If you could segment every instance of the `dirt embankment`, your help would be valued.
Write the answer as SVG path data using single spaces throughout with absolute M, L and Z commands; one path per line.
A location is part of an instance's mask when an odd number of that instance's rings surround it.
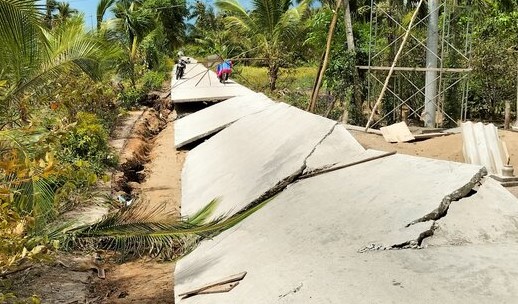
M 36 295 L 45 303 L 173 303 L 173 279 L 174 263 L 163 263 L 153 260 L 138 260 L 123 264 L 118 264 L 107 257 L 103 265 L 106 271 L 104 280 L 98 278 L 96 271 L 92 269 L 95 254 L 79 252 L 74 254 L 61 254 L 46 265 L 37 265 L 18 273 L 7 280 L 9 291 L 13 292 L 20 298 L 27 298 Z M 180 176 L 186 152 L 175 152 L 173 121 L 176 116 L 169 105 L 168 98 L 155 98 L 148 105 L 140 110 L 130 112 L 120 123 L 112 136 L 111 145 L 119 153 L 120 169 L 112 174 L 112 198 L 120 195 L 128 199 L 139 196 L 151 208 L 155 208 L 159 205 L 165 203 L 167 212 L 175 212 L 179 211 L 180 189 Z M 1 293 L 5 286 L 0 286 Z
M 169 110 L 158 111 L 150 108 L 144 112 L 141 119 L 135 125 L 120 155 L 121 171 L 114 175 L 114 190 L 116 194 L 125 194 L 128 198 L 140 197 L 149 209 L 154 209 L 161 205 L 165 204 L 164 212 L 178 214 L 180 205 L 181 185 L 181 172 L 186 152 L 174 150 L 174 126 L 173 122 L 176 117 L 176 113 Z M 173 303 L 173 281 L 174 263 L 142 259 L 123 264 L 113 264 L 108 266 L 105 280 L 94 284 L 95 293 L 100 296 L 96 303 Z

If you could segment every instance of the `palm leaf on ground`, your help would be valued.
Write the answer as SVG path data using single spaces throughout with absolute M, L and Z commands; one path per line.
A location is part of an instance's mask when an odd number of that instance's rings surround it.
M 178 258 L 191 250 L 203 239 L 212 237 L 221 232 L 232 227 L 266 204 L 268 201 L 263 202 L 248 210 L 230 217 L 222 217 L 207 221 L 217 206 L 216 198 L 190 218 L 183 218 L 179 219 L 172 214 L 164 213 L 164 206 L 151 210 L 147 208 L 145 203 L 141 201 L 135 203 L 128 208 L 124 208 L 115 213 L 106 216 L 100 221 L 92 225 L 86 225 L 71 229 L 59 229 L 50 234 L 53 238 L 60 238 L 64 248 L 69 249 L 76 247 L 83 247 L 100 248 L 118 251 L 123 259 L 147 255 L 168 260 Z

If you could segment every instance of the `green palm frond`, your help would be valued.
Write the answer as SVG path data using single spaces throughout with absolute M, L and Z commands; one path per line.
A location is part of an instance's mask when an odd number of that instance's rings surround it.
M 193 249 L 202 239 L 210 238 L 223 231 L 232 227 L 262 207 L 267 201 L 241 213 L 230 217 L 220 217 L 207 222 L 207 218 L 211 216 L 217 205 L 217 200 L 214 200 L 190 218 L 177 219 L 171 214 L 164 214 L 164 206 L 152 210 L 146 209 L 146 204 L 141 201 L 136 202 L 128 208 L 124 208 L 113 214 L 105 216 L 102 220 L 95 224 L 82 226 L 69 230 L 55 231 L 51 233 L 51 237 L 60 237 L 62 243 L 67 250 L 76 247 L 87 247 L 100 248 L 118 251 L 123 259 L 147 255 L 169 260 L 177 258 Z
M 22 97 L 29 92 L 35 92 L 49 82 L 59 78 L 64 73 L 69 72 L 82 71 L 94 80 L 99 79 L 101 75 L 100 64 L 102 58 L 108 54 L 104 48 L 105 44 L 99 39 L 88 33 L 85 33 L 83 24 L 77 21 L 69 23 L 52 34 L 47 33 L 47 40 L 48 46 L 45 53 L 38 55 L 44 59 L 40 65 L 32 68 L 32 72 L 26 78 L 21 80 L 5 98 L 8 99 L 17 99 Z
M 208 217 L 212 214 L 217 206 L 218 202 L 218 199 L 213 199 L 211 202 L 188 219 L 188 222 L 193 225 L 197 225 L 201 224 L 206 221 Z
M 16 183 L 16 179 L 13 187 L 11 188 L 14 193 L 14 200 L 12 205 L 21 215 L 30 215 L 34 217 L 37 225 L 45 223 L 49 219 L 55 216 L 54 197 L 55 193 L 52 180 L 35 174 L 28 180 L 21 183 Z
M 217 0 L 216 2 L 215 0 L 215 5 L 221 10 L 227 11 L 232 13 L 233 16 L 242 20 L 243 23 L 249 25 L 253 23 L 253 21 L 250 16 L 247 12 L 245 8 L 236 0 Z
M 78 18 L 70 20 L 51 33 L 45 30 L 41 25 L 42 15 L 34 1 L 20 0 L 0 0 L 0 61 L 5 64 L 6 75 L 1 76 L 6 83 L 3 87 L 0 97 L 0 105 L 10 112 L 5 111 L 1 114 L 10 122 L 16 115 L 16 111 L 23 112 L 22 100 L 26 101 L 35 93 L 44 89 L 46 85 L 53 82 L 65 73 L 80 71 L 85 73 L 93 79 L 100 79 L 100 64 L 107 53 L 103 50 L 105 45 L 91 34 L 85 31 L 82 21 Z M 29 102 L 37 102 L 37 99 L 33 99 Z
M 25 45 L 29 38 L 30 38 L 41 33 L 41 26 L 40 22 L 42 15 L 37 8 L 42 8 L 35 5 L 33 0 L 0 0 L 0 41 L 3 46 L 13 50 L 18 50 L 19 52 L 30 51 L 26 48 L 31 45 Z
M 296 34 L 297 28 L 302 17 L 304 13 L 308 7 L 308 0 L 304 0 L 296 7 L 290 9 L 286 11 L 281 15 L 277 24 L 273 31 L 273 35 L 280 37 L 277 39 L 281 39 L 284 37 L 289 38 L 293 38 Z

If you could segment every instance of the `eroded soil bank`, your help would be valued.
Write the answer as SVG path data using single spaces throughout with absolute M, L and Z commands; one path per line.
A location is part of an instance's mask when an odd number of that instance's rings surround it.
M 105 279 L 99 279 L 94 268 L 94 253 L 77 252 L 73 254 L 59 254 L 44 265 L 37 265 L 13 275 L 6 281 L 10 286 L 4 286 L 21 298 L 27 298 L 36 295 L 45 303 L 173 303 L 173 279 L 174 263 L 162 263 L 158 261 L 142 259 L 119 265 L 115 260 L 104 254 L 102 266 L 105 270 Z M 112 174 L 111 185 L 102 185 L 104 193 L 116 201 L 118 196 L 129 199 L 139 197 L 152 209 L 165 203 L 164 212 L 179 213 L 181 171 L 186 152 L 179 152 L 174 149 L 174 121 L 176 114 L 171 108 L 166 98 L 155 100 L 151 107 L 144 107 L 139 110 L 131 112 L 120 122 L 119 126 L 114 132 L 111 143 L 119 155 L 120 168 Z M 92 206 L 73 211 L 82 217 L 86 209 L 98 210 L 100 206 Z

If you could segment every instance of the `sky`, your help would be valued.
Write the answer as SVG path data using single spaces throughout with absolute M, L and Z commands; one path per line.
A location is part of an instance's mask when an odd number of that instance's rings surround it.
M 85 22 L 88 28 L 92 28 L 95 26 L 96 14 L 96 8 L 99 0 L 57 0 L 60 1 L 65 1 L 69 3 L 71 7 L 80 11 L 84 13 L 85 17 Z M 241 4 L 242 4 L 247 8 L 251 8 L 251 0 L 240 0 Z M 213 5 L 214 0 L 202 1 L 203 2 Z M 188 5 L 195 2 L 195 0 L 187 0 Z M 110 14 L 109 12 L 106 14 Z

